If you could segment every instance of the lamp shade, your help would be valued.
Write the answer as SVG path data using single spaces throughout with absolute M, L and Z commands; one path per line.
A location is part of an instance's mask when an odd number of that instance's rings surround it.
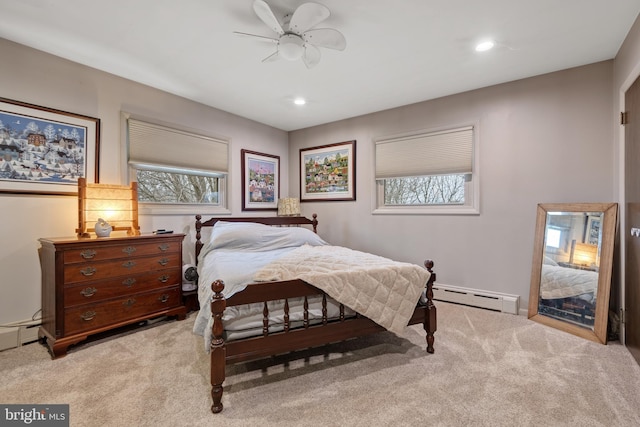
M 582 243 L 576 243 L 574 250 L 573 257 L 573 261 L 575 264 L 584 265 L 590 266 L 596 263 L 597 253 L 597 245 L 594 245 Z
M 130 235 L 139 235 L 138 214 L 137 183 L 133 182 L 128 186 L 101 184 L 93 184 L 87 183 L 85 178 L 78 178 L 79 226 L 76 230 L 79 237 L 89 237 L 89 232 L 96 232 L 94 225 L 106 221 L 113 231 L 124 230 Z
M 282 198 L 278 200 L 278 216 L 296 216 L 300 215 L 300 203 L 298 198 Z

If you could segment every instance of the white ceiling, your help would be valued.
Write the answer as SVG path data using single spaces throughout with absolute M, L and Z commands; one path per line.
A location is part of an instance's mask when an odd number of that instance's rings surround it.
M 176 94 L 287 131 L 294 130 L 523 78 L 614 58 L 640 10 L 640 0 L 317 0 L 331 10 L 332 15 L 318 27 L 334 27 L 346 36 L 347 48 L 341 52 L 322 48 L 322 59 L 315 68 L 307 69 L 302 61 L 260 62 L 275 51 L 275 45 L 232 34 L 237 31 L 269 36 L 275 35 L 254 13 L 250 0 L 0 0 L 0 37 Z M 267 0 L 278 17 L 302 4 L 306 0 Z M 498 44 L 493 50 L 481 54 L 474 51 L 475 43 L 486 38 L 494 38 Z M 290 102 L 297 96 L 306 97 L 308 104 L 300 108 Z

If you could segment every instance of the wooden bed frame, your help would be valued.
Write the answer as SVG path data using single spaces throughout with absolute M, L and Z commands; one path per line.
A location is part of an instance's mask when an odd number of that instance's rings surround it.
M 212 283 L 213 296 L 211 306 L 213 321 L 212 333 L 213 337 L 210 349 L 211 364 L 212 412 L 219 413 L 223 410 L 222 397 L 227 364 L 242 362 L 302 349 L 320 346 L 386 330 L 382 326 L 363 316 L 344 318 L 344 306 L 340 304 L 340 318 L 336 320 L 326 318 L 326 295 L 319 289 L 301 280 L 294 280 L 254 284 L 250 284 L 242 291 L 227 299 L 223 296 L 224 286 L 223 280 L 217 280 Z M 265 308 L 263 324 L 263 335 L 256 337 L 251 337 L 225 342 L 224 337 L 223 313 L 226 307 L 248 304 L 264 302 Z M 302 217 L 237 217 L 215 218 L 202 222 L 201 215 L 196 215 L 196 239 L 195 254 L 197 259 L 204 245 L 201 240 L 201 227 L 212 227 L 217 221 L 236 222 L 252 222 L 275 226 L 294 226 L 309 225 L 313 227 L 313 231 L 317 233 L 317 215 L 313 213 L 313 219 Z M 269 333 L 267 301 L 285 300 L 298 297 L 305 297 L 304 326 L 297 328 L 290 328 L 287 302 L 284 309 L 285 322 L 283 331 Z M 431 275 L 426 287 L 426 304 L 417 306 L 410 320 L 409 325 L 422 323 L 426 332 L 427 352 L 434 353 L 434 334 L 437 328 L 436 308 L 433 302 L 433 285 L 437 276 L 432 270 L 434 262 L 428 259 L 424 264 Z M 316 325 L 309 325 L 306 298 L 313 295 L 323 295 L 323 321 Z

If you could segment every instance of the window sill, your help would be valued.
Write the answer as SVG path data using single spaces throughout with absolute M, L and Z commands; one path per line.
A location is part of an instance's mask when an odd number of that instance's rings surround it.
M 404 206 L 390 207 L 384 206 L 386 207 L 379 207 L 373 210 L 371 214 L 378 215 L 480 215 L 479 209 L 471 206 Z
M 226 208 L 219 206 L 215 206 L 203 204 L 173 204 L 151 203 L 139 203 L 139 215 L 193 215 L 197 214 L 208 215 L 228 215 L 232 212 Z

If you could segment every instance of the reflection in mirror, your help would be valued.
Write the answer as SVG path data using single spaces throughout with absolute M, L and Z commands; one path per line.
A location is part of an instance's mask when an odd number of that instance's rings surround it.
M 541 276 L 538 312 L 555 318 L 593 329 L 597 294 L 600 241 L 599 225 L 603 212 L 547 212 Z M 591 237 L 596 228 L 595 238 Z
M 538 205 L 529 308 L 529 317 L 534 320 L 601 343 L 606 343 L 606 334 L 613 252 L 617 214 L 617 204 L 591 204 L 542 204 Z

